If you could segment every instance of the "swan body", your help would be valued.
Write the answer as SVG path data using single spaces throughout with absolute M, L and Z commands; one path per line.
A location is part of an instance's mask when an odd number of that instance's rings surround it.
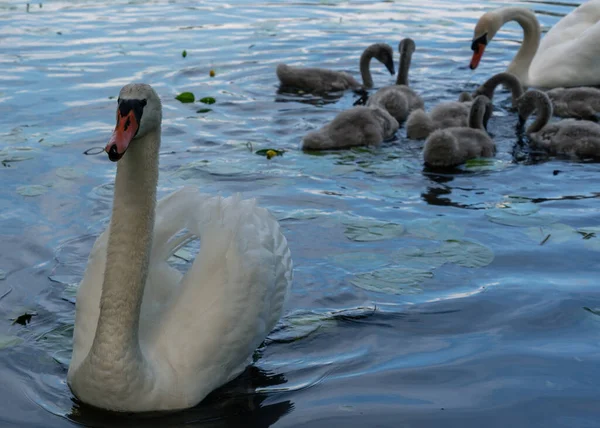
M 422 108 L 412 111 L 408 117 L 406 124 L 406 133 L 408 138 L 418 140 L 427 138 L 434 130 L 455 127 L 468 127 L 468 121 L 469 113 L 472 103 L 472 99 L 469 94 L 464 93 L 459 97 L 459 101 L 453 101 L 438 104 L 432 108 L 429 114 Z
M 424 108 L 424 103 L 422 99 L 413 89 L 408 86 L 408 76 L 412 55 L 415 49 L 415 44 L 413 40 L 409 38 L 405 38 L 400 42 L 399 47 L 400 56 L 399 69 L 396 84 L 384 87 L 380 89 L 368 99 L 366 106 L 376 106 L 386 109 L 401 125 L 406 120 L 410 112 L 415 109 Z
M 474 100 L 470 110 L 469 123 L 469 127 L 452 127 L 444 129 L 439 129 L 433 132 L 426 140 L 423 151 L 424 163 L 429 166 L 441 168 L 458 166 L 470 159 L 481 157 L 490 157 L 494 155 L 495 151 L 495 144 L 484 129 L 483 122 L 483 118 L 490 102 L 488 98 L 484 96 L 478 96 Z
M 392 137 L 399 128 L 398 121 L 386 111 L 377 107 L 357 106 L 340 113 L 330 122 L 318 130 L 308 133 L 303 139 L 302 146 L 303 150 L 320 150 L 343 149 L 358 146 L 378 145 L 383 141 Z
M 197 405 L 209 392 L 239 375 L 249 362 L 253 353 L 281 316 L 292 279 L 292 262 L 287 243 L 276 220 L 253 200 L 242 200 L 237 196 L 225 198 L 201 194 L 194 188 L 183 188 L 155 202 L 160 141 L 161 104 L 158 96 L 148 84 L 129 84 L 120 91 L 116 129 L 106 149 L 111 160 L 118 161 L 112 214 L 109 227 L 97 239 L 90 254 L 84 277 L 77 292 L 72 358 L 67 375 L 68 386 L 80 400 L 94 406 L 115 411 L 137 412 L 180 409 Z M 199 238 L 201 242 L 200 252 L 184 275 L 166 262 L 176 251 L 191 240 Z
M 473 55 L 470 66 L 472 70 L 477 67 L 487 45 L 506 22 L 515 21 L 523 28 L 524 36 L 520 49 L 506 70 L 517 76 L 525 86 L 530 86 L 547 88 L 585 86 L 592 86 L 600 84 L 600 64 L 597 60 L 600 53 L 600 0 L 590 0 L 582 4 L 560 20 L 545 36 L 540 43 L 541 29 L 535 14 L 531 10 L 521 7 L 504 7 L 488 12 L 481 16 L 475 27 L 472 45 Z
M 276 73 L 282 87 L 289 87 L 299 89 L 311 93 L 323 93 L 344 91 L 348 89 L 359 91 L 373 87 L 373 82 L 370 70 L 370 62 L 373 57 L 385 65 L 390 74 L 394 75 L 393 49 L 388 44 L 382 43 L 376 43 L 367 47 L 361 56 L 359 65 L 361 75 L 363 82 L 362 84 L 349 74 L 344 72 L 320 68 L 297 67 L 284 64 L 279 64 L 276 69 Z
M 597 120 L 597 115 L 600 111 L 600 89 L 592 87 L 579 87 L 575 88 L 555 88 L 546 92 L 552 102 L 553 106 L 554 115 L 566 118 L 574 118 L 590 120 Z
M 519 101 L 519 118 L 520 124 L 524 124 L 529 116 L 535 112 L 536 119 L 525 131 L 530 138 L 533 147 L 543 150 L 551 155 L 565 155 L 581 159 L 592 158 L 600 159 L 600 125 L 591 121 L 571 119 L 565 119 L 552 123 L 548 123 L 552 115 L 552 104 L 549 97 L 546 93 L 536 90 L 530 90 L 523 95 Z

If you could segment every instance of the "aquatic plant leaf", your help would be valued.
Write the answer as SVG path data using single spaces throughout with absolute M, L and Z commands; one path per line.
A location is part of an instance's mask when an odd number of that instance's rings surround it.
M 215 98 L 211 97 L 204 97 L 199 100 L 202 103 L 206 104 L 211 105 L 215 103 L 217 103 L 216 102 Z
M 398 267 L 380 269 L 355 275 L 350 282 L 354 285 L 365 290 L 399 295 L 406 294 L 417 294 L 422 291 L 418 286 L 424 281 L 433 277 L 433 273 L 429 270 L 421 269 Z
M 486 246 L 478 243 L 466 240 L 448 240 L 442 244 L 438 252 L 450 262 L 464 267 L 477 268 L 489 265 L 494 259 L 494 254 L 492 250 Z
M 448 261 L 439 251 L 439 247 L 429 249 L 425 249 L 413 247 L 407 247 L 409 248 L 404 248 L 394 254 L 394 258 L 397 264 L 401 264 L 406 267 L 417 268 L 432 270 L 442 266 Z
M 43 185 L 22 185 L 24 186 L 19 186 L 17 189 L 17 193 L 18 193 L 23 196 L 29 197 L 33 197 L 38 196 L 44 194 L 48 191 L 48 187 Z
M 0 280 L 4 280 L 5 279 L 7 275 L 5 271 L 0 269 Z
M 333 265 L 338 266 L 351 272 L 363 271 L 383 266 L 388 264 L 388 259 L 383 254 L 379 254 L 375 252 L 358 251 L 356 252 L 344 252 L 339 254 L 335 254 L 328 257 Z
M 5 336 L 0 334 L 0 350 L 16 346 L 23 342 L 23 339 L 20 338 L 16 336 Z
M 185 58 L 187 57 L 187 52 L 188 51 L 184 50 L 182 52 L 182 57 Z
M 600 227 L 596 226 L 594 227 L 586 227 L 577 229 L 578 234 L 580 235 L 584 242 L 584 245 L 589 249 L 595 251 L 600 251 Z
M 404 233 L 404 228 L 401 224 L 381 222 L 374 220 L 365 219 L 346 224 L 345 236 L 350 240 L 360 242 L 365 242 L 391 239 L 400 236 Z
M 210 112 L 211 111 L 213 110 L 209 108 L 202 108 L 204 109 L 200 109 L 195 112 L 200 113 L 201 113 L 201 114 Z
M 541 244 L 543 241 L 544 245 L 562 243 L 576 238 L 580 236 L 574 228 L 565 224 L 559 223 L 556 223 L 545 226 L 535 227 L 528 228 L 525 232 L 532 240 Z
M 62 168 L 58 168 L 55 172 L 56 175 L 64 179 L 71 180 L 81 177 L 84 174 L 83 171 L 77 168 L 67 167 L 60 167 Z
M 520 227 L 529 227 L 549 225 L 558 221 L 558 219 L 551 215 L 538 213 L 540 209 L 539 205 L 532 203 L 527 198 L 511 197 L 499 204 L 496 208 L 486 211 L 485 215 L 491 221 L 498 224 Z
M 592 308 L 587 307 L 583 307 L 583 309 L 595 315 L 600 316 L 600 307 Z
M 436 218 L 426 218 L 413 220 L 407 223 L 407 230 L 410 235 L 426 239 L 435 240 L 444 240 L 461 238 L 465 232 L 464 227 L 454 221 L 443 218 L 434 217 Z
M 255 152 L 256 155 L 265 156 L 269 159 L 275 156 L 282 156 L 285 152 L 285 150 L 280 150 L 269 148 L 268 149 L 264 149 L 258 150 Z
M 195 97 L 193 93 L 191 92 L 182 92 L 174 98 L 183 103 L 192 103 L 195 101 Z

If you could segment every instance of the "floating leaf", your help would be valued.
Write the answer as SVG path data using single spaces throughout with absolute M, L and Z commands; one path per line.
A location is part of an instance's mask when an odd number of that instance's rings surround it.
M 78 178 L 82 176 L 83 176 L 83 171 L 79 169 L 70 167 L 63 167 L 59 168 L 55 171 L 56 175 L 64 179 L 71 180 Z
M 269 148 L 267 149 L 262 149 L 255 152 L 255 154 L 268 157 L 266 159 L 270 159 L 275 156 L 282 156 L 285 152 L 285 150 L 280 150 Z
M 444 240 L 461 238 L 464 234 L 464 227 L 451 220 L 435 217 L 437 218 L 425 219 L 419 219 L 411 221 L 407 225 L 408 234 L 418 237 L 433 240 Z
M 197 110 L 197 113 L 207 113 L 213 110 L 209 108 L 204 108 L 202 109 Z
M 433 277 L 433 273 L 428 270 L 411 268 L 396 267 L 392 268 L 387 268 L 359 274 L 355 275 L 351 282 L 353 285 L 366 290 L 391 294 L 416 294 L 422 291 L 418 286 L 424 281 Z
M 442 266 L 448 261 L 439 251 L 439 247 L 431 249 L 426 249 L 411 247 L 407 248 L 404 248 L 395 254 L 395 259 L 398 264 L 407 265 L 411 265 L 408 267 L 428 269 L 432 270 Z
M 193 93 L 191 92 L 182 92 L 174 98 L 183 103 L 192 103 L 195 101 L 195 97 Z
M 18 345 L 19 344 L 24 340 L 20 338 L 15 336 L 6 336 L 0 335 L 0 350 Z
M 216 102 L 215 98 L 211 97 L 205 97 L 198 100 L 202 103 L 206 104 L 211 105 L 215 103 L 217 103 Z
M 568 241 L 578 237 L 577 231 L 570 226 L 560 223 L 556 223 L 545 226 L 528 228 L 525 232 L 531 239 L 537 242 L 547 244 L 554 244 Z
M 214 70 L 211 69 L 209 73 L 210 78 L 211 77 L 215 77 L 216 74 Z
M 185 58 L 186 58 L 187 54 L 187 52 L 188 51 L 184 50 L 182 52 L 182 57 Z
M 464 267 L 477 268 L 489 265 L 494 260 L 494 254 L 491 249 L 481 244 L 475 242 L 464 240 L 448 240 L 442 244 L 438 252 L 450 262 Z
M 22 185 L 24 186 L 19 186 L 17 189 L 17 193 L 27 197 L 31 197 L 38 196 L 44 194 L 48 191 L 48 187 L 43 185 Z
M 4 280 L 5 279 L 7 274 L 6 273 L 5 271 L 0 269 L 0 280 Z
M 381 222 L 374 220 L 365 219 L 351 223 L 346 223 L 345 235 L 348 239 L 359 242 L 377 241 L 380 240 L 391 239 L 400 236 L 404 233 L 404 228 L 401 224 Z
M 527 198 L 511 197 L 508 200 L 500 204 L 495 208 L 485 213 L 489 220 L 495 223 L 511 226 L 524 227 L 529 227 L 549 225 L 558 221 L 555 217 L 547 214 L 543 214 L 537 213 L 540 209 L 538 205 L 531 202 Z
M 600 308 L 595 308 L 583 307 L 583 309 L 595 315 L 596 315 L 600 316 Z

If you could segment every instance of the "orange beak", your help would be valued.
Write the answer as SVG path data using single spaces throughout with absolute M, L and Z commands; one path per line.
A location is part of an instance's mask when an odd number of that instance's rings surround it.
M 138 124 L 133 110 L 131 110 L 125 116 L 121 116 L 121 112 L 117 110 L 117 124 L 113 133 L 105 149 L 109 156 L 109 159 L 114 162 L 118 161 L 124 154 L 128 147 L 131 141 L 135 136 L 138 130 L 139 124 Z
M 476 69 L 483 55 L 486 45 L 481 43 L 476 44 L 476 49 L 474 49 L 474 51 L 470 64 L 470 69 L 474 70 L 475 69 Z

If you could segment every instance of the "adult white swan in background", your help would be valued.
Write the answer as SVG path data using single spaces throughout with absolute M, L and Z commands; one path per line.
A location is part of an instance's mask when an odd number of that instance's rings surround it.
M 254 200 L 242 200 L 237 197 L 221 198 L 202 194 L 191 188 L 184 188 L 156 202 L 162 109 L 159 97 L 148 84 L 130 84 L 122 88 L 119 95 L 116 128 L 106 148 L 110 160 L 118 161 L 110 226 L 96 240 L 77 294 L 72 358 L 67 377 L 70 388 L 81 401 L 104 409 L 135 412 L 179 409 L 194 406 L 213 390 L 239 375 L 249 363 L 252 354 L 280 318 L 292 279 L 292 262 L 287 243 L 276 220 L 265 209 L 257 207 Z M 185 275 L 170 267 L 166 261 L 177 249 L 196 236 L 202 240 L 200 252 Z
M 349 89 L 357 91 L 363 91 L 367 88 L 373 87 L 373 81 L 370 69 L 371 58 L 374 58 L 383 63 L 391 74 L 395 74 L 393 55 L 393 50 L 391 46 L 385 43 L 375 43 L 366 48 L 360 58 L 359 65 L 360 72 L 363 82 L 362 86 L 354 77 L 345 72 L 326 69 L 322 68 L 304 67 L 297 67 L 284 64 L 279 64 L 276 69 L 276 73 L 280 82 L 282 87 L 287 88 L 291 87 L 312 93 L 321 94 L 331 92 L 337 92 Z
M 591 86 L 600 84 L 600 42 L 600 0 L 590 0 L 578 7 L 554 25 L 540 42 L 540 25 L 535 15 L 531 10 L 521 7 L 504 7 L 488 12 L 481 16 L 475 27 L 472 45 L 473 56 L 469 67 L 474 70 L 478 65 L 487 45 L 506 22 L 515 21 L 523 28 L 524 36 L 520 49 L 506 70 L 517 76 L 525 86 L 531 86 L 547 88 L 583 86 Z

